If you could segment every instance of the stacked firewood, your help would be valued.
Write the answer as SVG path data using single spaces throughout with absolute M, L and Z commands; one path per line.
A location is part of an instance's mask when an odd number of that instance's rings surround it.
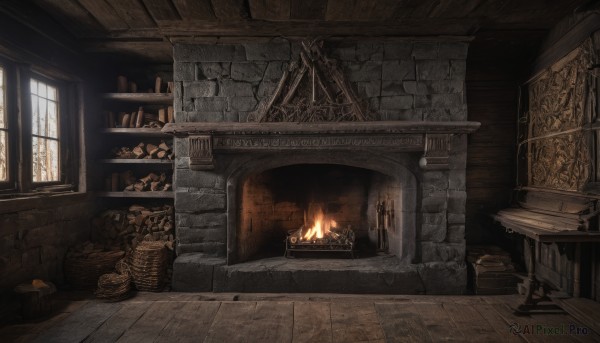
M 167 191 L 171 190 L 172 186 L 165 173 L 162 173 L 159 175 L 155 173 L 149 173 L 148 175 L 142 178 L 137 180 L 135 183 L 127 185 L 124 190 L 127 191 L 135 191 L 139 192 L 150 191 Z M 128 179 L 131 180 L 131 178 Z
M 145 111 L 143 107 L 139 107 L 137 111 L 127 112 L 120 112 L 117 114 L 111 111 L 106 111 L 106 126 L 109 128 L 162 128 L 165 124 L 173 121 L 173 116 L 174 114 L 172 105 L 167 107 L 158 109 L 158 113 L 149 113 Z
M 174 236 L 173 207 L 170 205 L 165 205 L 153 207 L 146 207 L 139 205 L 132 205 L 126 210 L 108 210 L 104 212 L 98 217 L 93 220 L 94 232 L 98 240 L 108 244 L 114 244 L 129 252 L 137 246 L 141 241 L 163 241 L 168 249 L 173 250 L 174 244 Z
M 107 191 L 117 192 L 119 191 L 136 192 L 159 191 L 172 191 L 172 183 L 170 178 L 165 172 L 157 173 L 152 172 L 141 178 L 137 178 L 131 170 L 120 173 L 114 173 L 109 177 L 106 178 L 105 183 L 106 183 L 105 187 Z
M 149 143 L 147 144 L 141 142 L 133 148 L 125 147 L 121 147 L 113 149 L 111 153 L 114 158 L 121 159 L 165 159 L 174 160 L 174 154 L 170 146 L 162 139 L 161 142 L 157 145 Z

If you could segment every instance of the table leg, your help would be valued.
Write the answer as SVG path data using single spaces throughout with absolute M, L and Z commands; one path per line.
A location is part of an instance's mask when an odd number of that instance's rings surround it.
M 529 277 L 529 285 L 526 297 L 521 305 L 519 305 L 515 311 L 518 314 L 552 313 L 566 313 L 560 307 L 554 304 L 543 305 L 539 305 L 539 302 L 544 301 L 551 301 L 545 294 L 536 299 L 534 297 L 535 291 L 539 288 L 540 284 L 536 277 L 536 262 L 539 258 L 535 240 L 526 236 L 525 238 L 530 249 L 528 279 Z
M 574 278 L 573 297 L 578 298 L 580 297 L 580 293 L 581 287 L 580 283 L 581 271 L 581 243 L 577 242 L 579 243 L 575 243 L 575 247 L 574 266 L 573 264 L 574 270 Z

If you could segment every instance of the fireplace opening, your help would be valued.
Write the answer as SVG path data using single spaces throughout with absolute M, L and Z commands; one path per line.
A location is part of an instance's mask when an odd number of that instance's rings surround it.
M 292 242 L 297 247 L 289 257 L 350 258 L 362 258 L 393 250 L 399 243 L 394 241 L 399 237 L 401 217 L 401 187 L 399 182 L 392 177 L 373 170 L 342 165 L 326 164 L 299 164 L 271 169 L 247 176 L 241 183 L 236 241 L 237 239 L 237 262 L 284 255 Z

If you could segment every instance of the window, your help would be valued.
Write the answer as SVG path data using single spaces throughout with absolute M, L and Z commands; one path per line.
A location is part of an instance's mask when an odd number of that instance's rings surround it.
M 31 91 L 32 131 L 32 181 L 35 183 L 60 181 L 59 158 L 59 119 L 58 92 L 57 88 L 35 79 L 31 79 L 30 84 Z
M 10 199 L 13 194 L 37 191 L 50 191 L 58 189 L 85 189 L 85 187 L 77 184 L 80 179 L 79 159 L 81 151 L 79 147 L 79 134 L 82 112 L 80 101 L 83 97 L 82 88 L 74 81 L 70 81 L 68 76 L 64 80 L 60 74 L 56 79 L 57 73 L 49 69 L 42 73 L 30 65 L 15 63 L 11 60 L 0 56 L 0 199 Z M 55 187 L 64 183 L 66 187 Z
M 8 157 L 8 135 L 7 114 L 5 108 L 6 99 L 5 92 L 5 75 L 4 68 L 0 67 L 0 182 L 7 182 L 9 174 Z

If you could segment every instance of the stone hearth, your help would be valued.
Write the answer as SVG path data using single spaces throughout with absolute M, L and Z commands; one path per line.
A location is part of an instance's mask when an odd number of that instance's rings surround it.
M 244 121 L 275 87 L 284 67 L 298 49 L 297 43 L 279 40 L 270 43 L 235 45 L 175 45 L 175 97 L 176 123 L 166 125 L 163 131 L 176 136 L 175 205 L 177 228 L 177 259 L 174 266 L 173 285 L 175 290 L 208 291 L 390 293 L 461 293 L 466 289 L 465 245 L 464 236 L 466 135 L 478 128 L 479 123 L 466 122 L 466 107 L 464 101 L 464 76 L 465 42 L 382 42 L 334 43 L 326 50 L 339 59 L 351 87 L 372 116 L 380 121 L 298 123 L 288 122 L 257 123 Z M 262 214 L 281 205 L 268 187 L 256 188 L 255 193 L 268 200 L 251 211 L 243 193 L 248 180 L 258 180 L 272 171 L 299 166 L 310 169 L 311 165 L 335 165 L 362 170 L 355 175 L 368 175 L 359 187 L 365 195 L 363 202 L 355 204 L 361 214 L 354 219 L 358 234 L 372 240 L 375 204 L 381 197 L 392 200 L 394 216 L 388 231 L 387 254 L 360 254 L 357 259 L 286 259 L 282 257 L 261 258 L 260 249 L 281 214 L 264 219 Z

